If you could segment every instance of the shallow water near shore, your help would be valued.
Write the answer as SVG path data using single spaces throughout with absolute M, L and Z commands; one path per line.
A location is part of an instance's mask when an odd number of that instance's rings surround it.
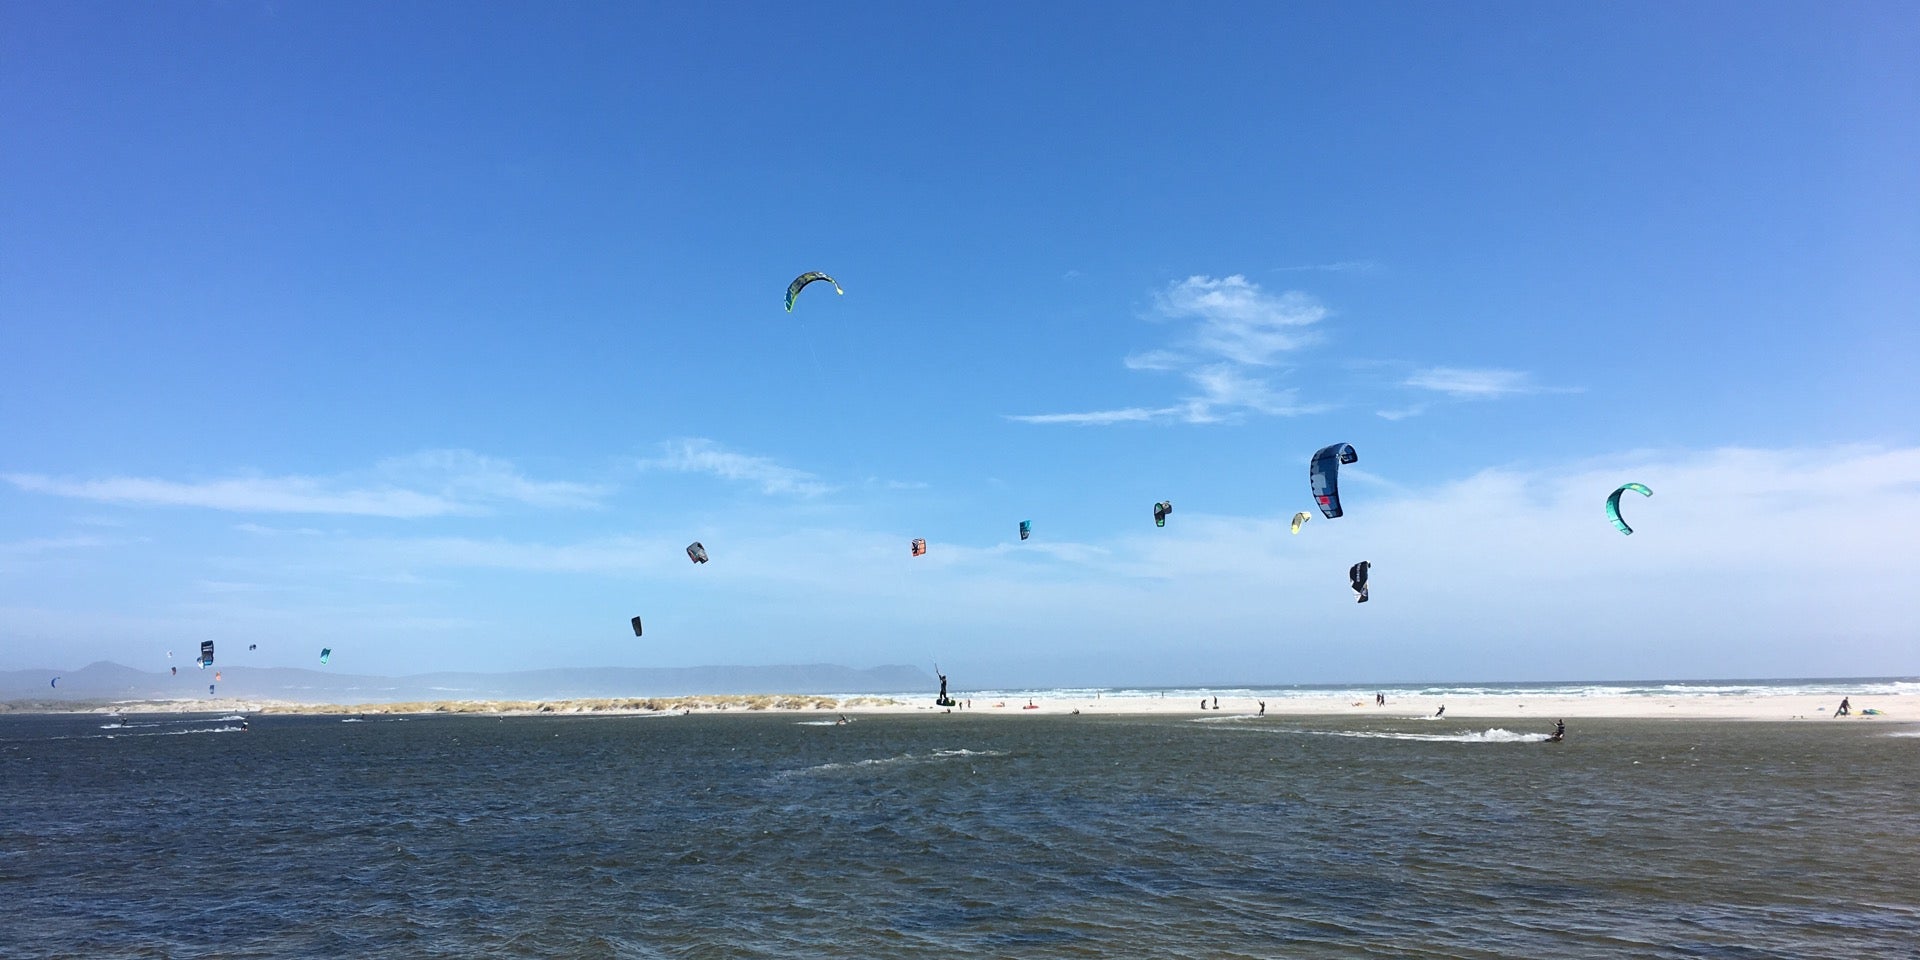
M 1920 893 L 1912 860 L 1920 845 L 1920 741 L 1912 725 L 1594 720 L 1571 725 L 1566 743 L 1539 743 L 1543 730 L 1483 721 L 1279 717 L 864 715 L 845 725 L 819 725 L 820 716 L 450 717 L 253 717 L 131 717 L 119 727 L 97 716 L 0 716 L 0 952 L 17 957 L 927 957 L 1829 957 L 1908 954 L 1920 939 Z

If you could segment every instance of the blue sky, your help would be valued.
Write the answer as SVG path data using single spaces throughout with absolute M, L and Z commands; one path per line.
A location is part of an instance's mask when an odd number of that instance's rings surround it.
M 323 644 L 343 672 L 811 662 L 932 664 L 969 686 L 1914 674 L 1920 642 L 1920 323 L 1920 11 L 1907 4 L 1339 5 L 945 4 L 726 5 L 391 3 L 148 5 L 2 2 L 0 27 L 0 667 L 69 669 L 102 658 L 157 669 L 203 640 L 260 645 L 259 663 L 309 666 Z M 1342 479 L 1348 515 L 1287 534 L 1315 448 L 1344 440 L 1361 454 Z M 1656 491 L 1627 505 L 1635 535 L 1614 532 L 1600 501 L 1629 479 Z M 785 314 L 785 283 L 809 269 L 833 273 L 847 294 L 816 284 Z M 1372 602 L 1352 604 L 1345 569 L 1372 560 Z M 714 559 L 695 568 L 681 550 L 696 539 Z

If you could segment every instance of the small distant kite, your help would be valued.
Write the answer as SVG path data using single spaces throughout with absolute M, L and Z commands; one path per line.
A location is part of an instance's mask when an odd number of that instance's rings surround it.
M 831 284 L 839 295 L 844 295 L 844 292 L 833 278 L 823 272 L 808 272 L 799 276 L 792 281 L 786 293 L 786 311 L 791 313 L 796 299 L 803 288 L 816 281 L 825 281 Z
M 50 687 L 57 688 L 57 684 L 60 677 L 55 677 L 51 678 Z
M 1164 527 L 1167 518 L 1174 509 L 1170 501 L 1160 501 L 1155 504 L 1153 513 L 1155 521 L 1157 527 Z
M 694 563 L 699 564 L 703 564 L 708 562 L 708 556 L 704 547 L 700 542 L 696 541 L 686 547 L 686 552 L 690 560 Z
M 201 643 L 200 669 L 204 669 L 209 666 L 214 662 L 214 642 L 210 640 L 206 640 Z
M 215 688 L 215 684 L 209 684 L 209 695 L 214 694 Z
M 1031 532 L 1031 520 L 1023 520 L 1019 522 L 1019 539 L 1023 541 L 1029 539 Z
M 257 651 L 257 644 L 250 644 L 248 648 L 250 652 L 251 651 Z
M 331 648 L 323 648 L 320 653 L 319 659 L 322 664 L 329 664 L 331 653 Z
M 219 671 L 216 671 L 215 680 L 218 681 L 222 681 L 223 677 Z
M 910 548 L 912 557 L 917 557 L 925 555 L 927 551 L 927 544 L 925 539 L 921 538 L 916 538 L 911 541 Z
M 1338 493 L 1338 469 L 1341 464 L 1350 464 L 1357 461 L 1357 452 L 1350 444 L 1340 443 L 1324 447 L 1315 453 L 1310 464 L 1310 481 L 1312 494 L 1325 517 L 1329 519 L 1338 518 L 1343 515 Z
M 640 616 L 636 616 L 631 619 L 631 625 L 635 636 L 638 637 L 642 636 L 642 620 Z
M 1351 587 L 1356 595 L 1356 603 L 1363 603 L 1368 602 L 1368 578 L 1371 564 L 1367 560 L 1352 565 L 1349 572 Z
M 1633 531 L 1620 514 L 1619 505 L 1622 493 L 1628 491 L 1632 491 L 1647 497 L 1652 496 L 1652 491 L 1647 487 L 1638 483 L 1627 483 L 1613 491 L 1606 501 L 1606 514 L 1615 527 L 1624 535 L 1631 535 Z
M 1290 526 L 1291 533 L 1297 535 L 1301 529 L 1310 519 L 1310 515 L 1305 512 L 1297 512 L 1293 517 Z
M 171 675 L 176 676 L 178 671 L 177 666 L 170 668 Z

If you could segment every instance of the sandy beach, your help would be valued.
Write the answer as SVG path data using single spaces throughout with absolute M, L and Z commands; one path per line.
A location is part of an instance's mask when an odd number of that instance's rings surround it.
M 998 693 L 959 699 L 955 708 L 937 707 L 931 697 L 800 695 L 739 695 L 535 700 L 458 700 L 396 703 L 314 704 L 261 700 L 221 699 L 127 702 L 116 707 L 123 712 L 225 712 L 259 714 L 466 714 L 502 716 L 816 713 L 848 714 L 946 714 L 997 717 L 1080 715 L 1137 715 L 1211 717 L 1260 714 L 1262 697 L 1240 693 L 1216 697 L 1186 693 L 1161 695 L 1056 693 L 1032 696 Z M 1851 716 L 1833 716 L 1843 694 L 1796 693 L 1771 695 L 1575 696 L 1450 695 L 1390 697 L 1385 705 L 1377 705 L 1371 697 L 1275 695 L 1264 699 L 1264 715 L 1284 717 L 1343 717 L 1528 721 L 1545 726 L 1561 719 L 1671 719 L 1741 721 L 1818 720 L 1895 723 L 1920 719 L 1920 707 L 1913 694 L 1850 695 Z M 88 712 L 107 713 L 110 709 L 98 706 Z

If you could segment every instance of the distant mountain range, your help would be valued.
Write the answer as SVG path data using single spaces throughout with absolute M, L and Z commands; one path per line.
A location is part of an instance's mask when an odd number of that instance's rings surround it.
M 896 665 L 859 669 L 836 665 L 714 666 L 679 668 L 563 668 L 501 673 L 443 672 L 390 677 L 348 674 L 301 668 L 267 668 L 219 665 L 202 671 L 191 659 L 175 675 L 143 671 L 103 660 L 74 671 L 40 670 L 0 672 L 0 700 L 58 704 L 69 701 L 204 699 L 217 671 L 221 676 L 214 695 L 219 698 L 343 704 L 445 700 L 523 700 L 778 693 L 791 694 L 870 694 L 927 691 L 930 697 L 938 681 L 920 668 Z

